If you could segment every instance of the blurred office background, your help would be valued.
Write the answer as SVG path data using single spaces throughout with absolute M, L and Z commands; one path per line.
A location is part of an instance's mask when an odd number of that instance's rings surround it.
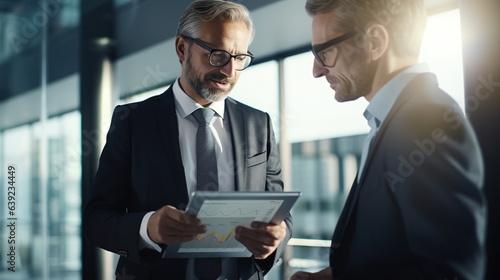
M 190 0 L 0 0 L 0 279 L 59 279 L 69 280 L 92 279 L 113 279 L 116 257 L 92 246 L 82 235 L 82 209 L 97 166 L 97 160 L 109 125 L 111 109 L 118 104 L 140 100 L 163 92 L 179 75 L 180 67 L 173 49 L 178 18 Z M 303 0 L 238 0 L 250 9 L 256 27 L 256 37 L 250 49 L 256 56 L 255 64 L 243 72 L 231 96 L 250 105 L 266 111 L 271 115 L 279 144 L 287 191 L 302 191 L 303 195 L 294 208 L 294 237 L 282 262 L 272 270 L 266 279 L 284 279 L 296 270 L 318 270 L 327 266 L 330 238 L 357 169 L 362 146 L 368 127 L 362 115 L 367 103 L 363 100 L 342 104 L 335 101 L 331 90 L 325 80 L 312 78 L 313 56 L 310 51 L 310 19 L 306 14 Z M 498 241 L 494 237 L 499 235 L 498 185 L 499 125 L 500 97 L 499 21 L 500 7 L 498 1 L 446 0 L 426 0 L 429 17 L 420 60 L 429 64 L 431 71 L 437 73 L 440 86 L 456 99 L 476 129 L 485 155 L 487 174 L 485 185 L 490 205 L 490 223 L 488 235 L 489 279 L 500 279 L 498 268 L 500 262 Z M 14 166 L 16 193 L 15 272 L 9 271 L 10 230 L 6 225 L 10 214 L 7 206 L 8 166 Z

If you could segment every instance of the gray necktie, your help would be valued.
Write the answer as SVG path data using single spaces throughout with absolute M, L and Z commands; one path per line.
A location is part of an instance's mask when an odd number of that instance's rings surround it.
M 199 124 L 197 132 L 196 141 L 197 169 L 197 190 L 208 191 L 218 191 L 218 181 L 217 164 L 215 150 L 215 141 L 209 125 L 215 113 L 212 109 L 206 108 L 200 108 L 192 113 L 198 122 Z M 221 263 L 219 258 L 198 258 L 194 260 L 194 270 L 196 277 L 200 280 L 216 280 L 221 273 Z
M 215 141 L 209 125 L 215 113 L 212 109 L 206 108 L 200 108 L 192 113 L 198 122 L 199 124 L 197 132 L 196 141 L 197 169 L 197 190 L 214 191 L 218 190 L 218 181 L 217 164 L 215 150 Z

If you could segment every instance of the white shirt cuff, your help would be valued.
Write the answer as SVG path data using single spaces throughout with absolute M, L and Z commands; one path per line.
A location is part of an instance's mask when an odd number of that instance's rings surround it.
M 154 212 L 154 211 L 150 212 L 149 212 L 143 217 L 140 228 L 140 233 L 139 248 L 141 249 L 146 248 L 155 250 L 159 252 L 163 251 L 162 250 L 160 246 L 151 240 L 148 234 L 147 229 L 148 222 L 151 216 Z

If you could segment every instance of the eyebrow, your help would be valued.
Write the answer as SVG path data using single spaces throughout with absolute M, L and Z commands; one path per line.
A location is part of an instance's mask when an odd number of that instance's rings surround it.
M 224 51 L 228 53 L 234 55 L 247 54 L 254 55 L 247 49 L 248 50 L 244 53 L 236 53 L 234 54 L 228 51 L 228 50 L 217 48 L 213 48 L 210 46 L 205 42 L 199 39 L 195 38 L 185 35 L 180 35 L 182 36 L 189 40 L 191 40 L 198 45 L 206 50 L 210 49 L 212 51 Z

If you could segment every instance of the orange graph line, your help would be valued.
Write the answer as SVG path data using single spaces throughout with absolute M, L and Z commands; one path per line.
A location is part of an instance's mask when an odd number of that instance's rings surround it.
M 235 231 L 236 226 L 232 228 L 232 229 L 227 236 L 223 235 L 222 234 L 219 238 L 217 232 L 213 232 L 208 234 L 199 234 L 196 239 L 196 240 L 200 241 L 211 237 L 215 238 L 218 243 L 223 243 L 229 240 L 234 233 Z

